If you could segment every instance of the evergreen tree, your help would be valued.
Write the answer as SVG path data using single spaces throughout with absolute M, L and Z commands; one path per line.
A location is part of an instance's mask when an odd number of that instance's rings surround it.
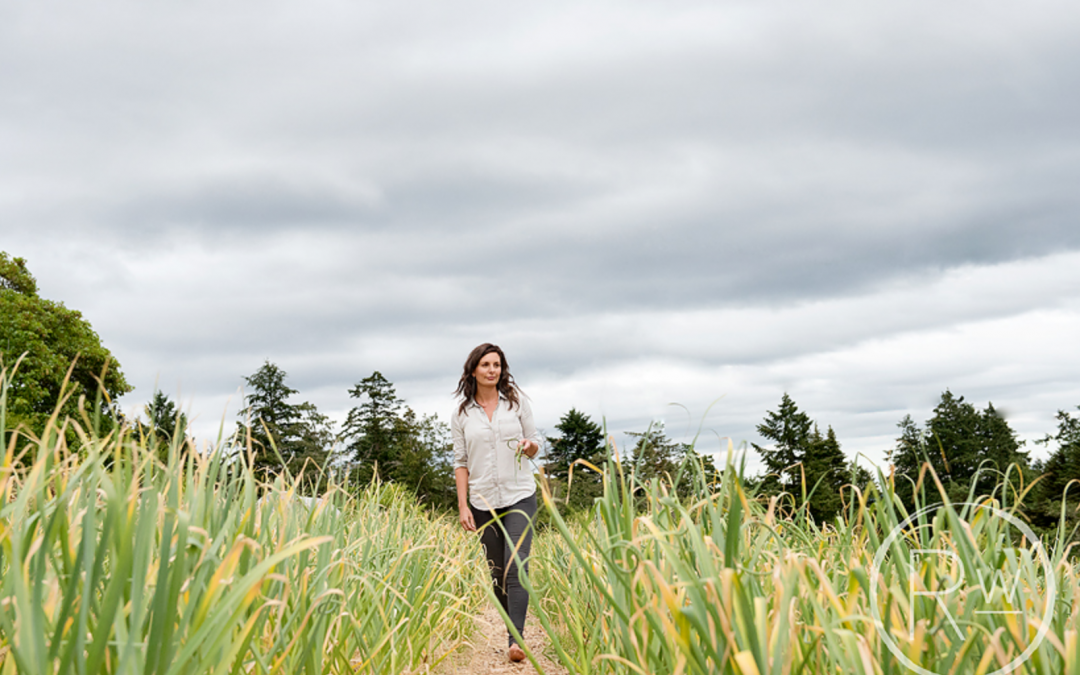
M 922 431 L 907 415 L 900 423 L 901 435 L 889 456 L 896 474 L 896 492 L 909 507 L 915 505 L 910 481 L 917 481 L 921 466 L 927 461 L 940 478 L 949 498 L 954 501 L 965 501 L 974 481 L 977 494 L 988 494 L 994 490 L 1009 465 L 1014 463 L 1023 468 L 1027 466 L 1027 455 L 1020 450 L 1021 445 L 1012 429 L 991 403 L 985 410 L 979 411 L 970 403 L 946 390 Z M 929 479 L 924 479 L 924 487 L 933 491 Z
M 632 449 L 629 463 L 642 483 L 655 480 L 675 487 L 675 495 L 684 500 L 698 493 L 699 485 L 698 478 L 703 469 L 705 481 L 710 484 L 718 479 L 719 474 L 711 457 L 707 455 L 699 455 L 691 445 L 674 441 L 668 438 L 663 423 L 657 421 L 644 432 L 631 432 L 627 434 L 637 439 Z
M 336 440 L 336 435 L 333 422 L 329 418 L 318 411 L 316 406 L 309 402 L 303 402 L 297 406 L 300 416 L 295 437 L 290 440 L 289 454 L 286 465 L 291 475 L 296 476 L 304 473 L 306 489 L 315 493 L 320 492 L 325 481 L 325 467 L 333 452 Z
M 583 465 L 574 463 L 580 459 L 602 468 L 605 457 L 605 444 L 602 428 L 587 415 L 573 408 L 562 416 L 555 428 L 561 433 L 556 437 L 548 437 L 547 461 L 544 468 L 545 473 L 553 484 L 553 488 L 566 495 L 569 510 L 578 510 L 591 507 L 595 498 L 602 494 L 602 475 Z M 573 476 L 571 480 L 571 465 Z
M 380 372 L 376 371 L 349 390 L 349 395 L 362 401 L 348 413 L 341 437 L 345 444 L 345 453 L 353 464 L 353 478 L 361 485 L 367 485 L 377 476 L 380 480 L 399 483 L 414 491 L 422 501 L 437 506 L 447 507 L 456 504 L 451 468 L 453 451 L 449 428 L 434 415 L 420 417 L 398 397 L 392 384 Z
M 318 413 L 314 405 L 309 403 L 294 404 L 287 402 L 298 391 L 285 384 L 287 373 L 268 360 L 253 375 L 244 378 L 251 391 L 244 396 L 246 406 L 240 413 L 240 420 L 237 425 L 238 438 L 243 442 L 250 436 L 253 453 L 253 468 L 264 478 L 287 467 L 293 473 L 309 460 L 320 466 L 326 462 L 334 434 L 328 418 Z
M 793 498 L 797 508 L 804 507 L 818 523 L 834 519 L 840 512 L 843 501 L 842 488 L 851 482 L 852 474 L 849 463 L 841 448 L 831 425 L 824 436 L 807 413 L 801 411 L 788 394 L 784 393 L 777 411 L 767 411 L 764 421 L 757 428 L 758 433 L 773 444 L 769 447 L 752 445 L 762 457 L 767 473 L 760 485 L 763 494 L 787 493 Z
M 1057 446 L 1046 459 L 1035 463 L 1034 472 L 1039 478 L 1030 500 L 1031 507 L 1028 511 L 1035 527 L 1045 532 L 1051 532 L 1060 526 L 1063 499 L 1067 499 L 1065 529 L 1067 533 L 1072 531 L 1077 521 L 1077 506 L 1080 502 L 1080 485 L 1071 482 L 1080 480 L 1080 415 L 1075 416 L 1062 410 L 1057 412 L 1058 428 L 1056 435 L 1046 437 L 1041 443 L 1054 442 Z
M 389 478 L 388 470 L 395 460 L 400 438 L 399 414 L 404 402 L 398 397 L 392 384 L 379 372 L 375 371 L 372 375 L 363 379 L 349 391 L 350 396 L 362 400 L 361 404 L 352 408 L 348 414 L 341 437 L 347 441 L 346 452 L 358 466 L 357 476 L 361 482 L 368 483 L 378 473 L 384 478 Z
M 764 422 L 756 427 L 762 437 L 773 442 L 771 448 L 752 444 L 762 458 L 768 475 L 763 482 L 762 488 L 767 492 L 783 491 L 798 497 L 801 493 L 802 472 L 799 465 L 804 460 L 811 438 L 813 422 L 807 414 L 801 411 L 785 391 L 777 411 L 767 411 Z
M 183 450 L 188 446 L 184 442 L 188 428 L 188 421 L 186 416 L 167 395 L 159 390 L 155 390 L 153 397 L 142 409 L 147 421 L 145 423 L 137 419 L 135 423 L 139 432 L 147 438 L 149 447 L 154 448 L 163 459 L 167 454 L 169 447 L 175 443 L 178 449 Z
M 450 508 L 456 504 L 456 495 L 452 467 L 453 450 L 449 427 L 432 414 L 418 417 L 411 408 L 406 408 L 404 413 L 396 419 L 393 437 L 396 444 L 396 451 L 387 466 L 387 472 L 390 480 L 408 486 L 422 502 L 442 508 Z
M 641 482 L 657 479 L 670 483 L 675 479 L 685 453 L 686 446 L 673 441 L 666 436 L 664 423 L 656 422 L 643 432 L 629 432 L 628 435 L 637 439 L 631 453 L 630 463 Z
M 987 464 L 979 475 L 977 486 L 980 493 L 987 493 L 993 490 L 996 485 L 1005 478 L 1004 474 L 1011 464 L 1017 464 L 1021 471 L 1030 470 L 1030 460 L 1027 452 L 1021 450 L 1022 442 L 1018 440 L 1015 432 L 1002 415 L 990 402 L 980 416 L 978 431 L 981 443 L 980 464 L 987 460 Z M 1011 483 L 1016 477 L 1014 473 L 1010 478 Z M 988 465 L 991 471 L 985 471 Z
M 843 503 L 842 488 L 851 482 L 851 475 L 848 463 L 832 428 L 828 427 L 826 435 L 822 436 L 815 425 L 806 448 L 806 452 L 802 460 L 805 473 L 809 512 L 818 523 L 830 521 L 840 513 Z
M 920 428 L 910 415 L 906 415 L 897 425 L 900 430 L 900 435 L 897 439 L 896 446 L 885 455 L 892 466 L 893 489 L 903 503 L 910 506 L 914 501 L 914 483 L 918 480 L 919 470 L 923 463 L 929 460 L 926 450 L 925 438 Z

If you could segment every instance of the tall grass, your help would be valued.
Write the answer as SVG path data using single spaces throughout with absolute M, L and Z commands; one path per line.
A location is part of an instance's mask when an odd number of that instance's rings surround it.
M 1037 550 L 984 508 L 949 504 L 939 483 L 928 494 L 939 494 L 946 504 L 912 520 L 881 475 L 882 493 L 852 494 L 845 518 L 815 525 L 804 514 L 780 517 L 781 500 L 761 500 L 746 492 L 729 456 L 727 468 L 718 483 L 705 489 L 698 471 L 698 498 L 690 504 L 678 501 L 665 483 L 642 483 L 614 457 L 606 466 L 604 492 L 587 521 L 569 524 L 561 518 L 546 489 L 543 494 L 557 535 L 537 540 L 531 583 L 540 598 L 535 613 L 548 632 L 556 655 L 570 673 L 721 673 L 733 675 L 786 675 L 807 674 L 884 675 L 917 672 L 982 675 L 996 671 L 1045 675 L 1080 674 L 1078 570 L 1059 549 L 1045 556 L 1051 573 L 1046 575 Z M 988 614 L 989 608 L 1014 609 L 1000 586 L 988 596 L 970 583 L 951 595 L 943 592 L 959 579 L 990 579 L 997 573 L 1010 589 L 1016 580 L 1015 614 Z M 1056 601 L 1048 605 L 1051 587 L 1056 587 Z M 1046 617 L 1045 639 L 1038 639 Z M 986 498 L 983 506 L 1001 506 Z
M 284 477 L 262 484 L 233 447 L 201 454 L 177 438 L 164 458 L 122 427 L 103 435 L 91 419 L 61 420 L 55 415 L 40 437 L 12 437 L 0 462 L 0 674 L 410 673 L 451 671 L 443 660 L 470 636 L 473 617 L 490 598 L 490 584 L 476 540 L 450 519 L 425 513 L 405 490 L 378 483 L 359 491 L 330 479 L 320 500 L 298 496 L 300 481 Z M 1067 555 L 1063 533 L 1043 558 L 1041 552 L 979 506 L 950 504 L 931 473 L 914 512 L 907 511 L 880 475 L 881 490 L 851 491 L 843 519 L 817 524 L 784 501 L 748 493 L 731 459 L 716 484 L 707 485 L 701 470 L 677 478 L 695 483 L 688 502 L 666 483 L 642 481 L 613 454 L 604 469 L 604 493 L 587 517 L 567 523 L 541 486 L 550 527 L 533 542 L 531 627 L 546 630 L 553 655 L 571 674 L 631 673 L 757 675 L 892 675 L 920 669 L 944 675 L 988 675 L 1006 668 L 1028 675 L 1080 675 L 1080 570 Z M 970 587 L 938 598 L 925 594 L 980 575 L 1016 584 L 1016 595 Z M 1005 503 L 973 496 L 969 500 L 1019 515 L 1016 497 Z M 0 438 L 3 434 L 7 376 L 0 370 Z M 1020 610 L 1013 614 L 984 614 L 988 607 Z M 924 512 L 920 508 L 940 499 L 944 507 Z
M 470 634 L 472 616 L 483 599 L 483 570 L 474 564 L 476 543 L 448 521 L 424 513 L 406 491 L 378 484 L 356 492 L 331 480 L 324 499 L 307 501 L 296 496 L 297 483 L 284 479 L 261 485 L 243 462 L 222 451 L 200 453 L 176 440 L 164 461 L 123 428 L 99 438 L 90 420 L 59 420 L 55 415 L 40 438 L 11 437 L 0 465 L 0 673 L 146 674 L 177 675 L 201 673 L 381 673 L 426 672 Z M 0 372 L 0 439 L 8 379 Z M 66 431 L 74 430 L 79 447 L 67 447 Z

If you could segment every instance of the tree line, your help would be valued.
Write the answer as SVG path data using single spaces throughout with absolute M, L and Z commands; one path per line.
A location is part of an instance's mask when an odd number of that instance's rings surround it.
M 753 446 L 762 459 L 766 473 L 751 480 L 764 496 L 784 495 L 792 509 L 803 509 L 818 522 L 827 522 L 840 515 L 844 505 L 854 498 L 855 490 L 866 492 L 878 481 L 889 481 L 896 496 L 909 511 L 919 504 L 940 503 L 942 489 L 950 502 L 959 503 L 990 496 L 1009 506 L 1015 505 L 1036 531 L 1045 533 L 1059 526 L 1062 513 L 1067 514 L 1066 532 L 1076 526 L 1080 489 L 1080 416 L 1065 410 L 1057 413 L 1058 429 L 1035 443 L 1054 446 L 1046 458 L 1033 460 L 1003 415 L 990 403 L 982 410 L 946 388 L 930 416 L 921 426 L 909 414 L 898 422 L 899 436 L 886 454 L 887 466 L 875 477 L 844 455 L 831 426 L 822 435 L 819 425 L 785 393 L 776 411 L 769 411 L 756 431 L 772 444 Z M 1072 496 L 1066 499 L 1072 482 Z
M 1063 510 L 1062 499 L 1074 481 L 1080 483 L 1080 415 L 1066 411 L 1057 412 L 1058 429 L 1037 442 L 1055 446 L 1047 458 L 1033 461 L 1002 414 L 990 403 L 982 410 L 947 389 L 922 426 L 906 415 L 898 424 L 899 436 L 887 453 L 888 468 L 874 476 L 846 457 L 832 427 L 819 425 L 784 392 L 777 410 L 767 412 L 756 430 L 767 443 L 752 446 L 762 460 L 764 473 L 745 479 L 748 489 L 823 523 L 837 517 L 855 489 L 866 492 L 879 480 L 890 481 L 897 496 L 910 508 L 932 481 L 923 468 L 931 467 L 951 500 L 959 502 L 988 493 L 1009 503 L 1023 502 L 1023 512 L 1034 527 L 1045 531 L 1058 525 L 1062 513 L 1075 520 L 1078 498 L 1072 497 Z M 344 471 L 360 486 L 376 478 L 409 486 L 428 504 L 450 506 L 454 503 L 450 430 L 434 415 L 418 415 L 398 397 L 393 385 L 377 370 L 347 391 L 358 403 L 350 410 L 340 430 L 310 402 L 293 403 L 298 391 L 288 386 L 286 372 L 268 360 L 245 380 L 248 392 L 233 435 L 238 450 L 247 454 L 258 472 L 267 477 L 282 471 L 308 476 L 312 490 L 326 471 Z M 131 389 L 118 364 L 80 313 L 41 296 L 24 260 L 0 251 L 0 362 L 9 372 L 18 360 L 17 375 L 8 382 L 4 408 L 5 448 L 15 428 L 32 437 L 43 433 L 52 414 L 86 420 L 104 432 L 126 423 L 158 448 L 186 446 L 187 420 L 175 403 L 158 390 L 138 417 L 126 421 L 115 400 Z M 600 424 L 574 407 L 560 418 L 547 442 L 544 474 L 567 511 L 589 508 L 602 489 L 600 473 L 610 451 Z M 692 445 L 671 440 L 660 423 L 629 435 L 635 441 L 622 460 L 644 480 L 670 480 L 678 491 L 678 478 L 692 462 L 703 469 L 705 478 L 718 474 L 710 456 L 698 453 Z

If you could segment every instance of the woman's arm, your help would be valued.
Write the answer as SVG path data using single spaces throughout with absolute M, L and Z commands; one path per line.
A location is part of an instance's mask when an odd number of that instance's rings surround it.
M 455 457 L 454 461 L 455 479 L 458 500 L 459 514 L 459 519 L 464 529 L 468 531 L 476 531 L 475 522 L 468 501 L 468 488 L 469 476 L 467 448 L 465 440 L 464 427 L 464 421 L 459 413 L 455 412 L 451 419 L 451 430 Z
M 525 455 L 530 459 L 534 458 L 540 450 L 540 436 L 534 422 L 531 406 L 526 398 L 522 396 L 519 403 L 519 419 L 521 424 L 524 437 L 520 445 Z
M 467 467 L 459 467 L 455 469 L 455 479 L 457 492 L 459 513 L 459 520 L 461 524 L 466 531 L 476 531 L 475 521 L 470 507 L 468 501 L 468 486 L 469 472 Z

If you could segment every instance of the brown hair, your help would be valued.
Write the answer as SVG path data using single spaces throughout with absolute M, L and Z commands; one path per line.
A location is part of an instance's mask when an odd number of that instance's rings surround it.
M 508 362 L 502 349 L 495 344 L 485 343 L 478 346 L 471 351 L 465 362 L 462 375 L 457 386 L 455 394 L 463 398 L 458 413 L 463 414 L 468 404 L 474 400 L 477 392 L 477 386 L 474 373 L 482 358 L 488 354 L 495 353 L 499 355 L 501 363 L 500 379 L 497 384 L 497 391 L 508 399 L 511 410 L 515 405 L 519 405 L 519 390 L 509 370 Z

